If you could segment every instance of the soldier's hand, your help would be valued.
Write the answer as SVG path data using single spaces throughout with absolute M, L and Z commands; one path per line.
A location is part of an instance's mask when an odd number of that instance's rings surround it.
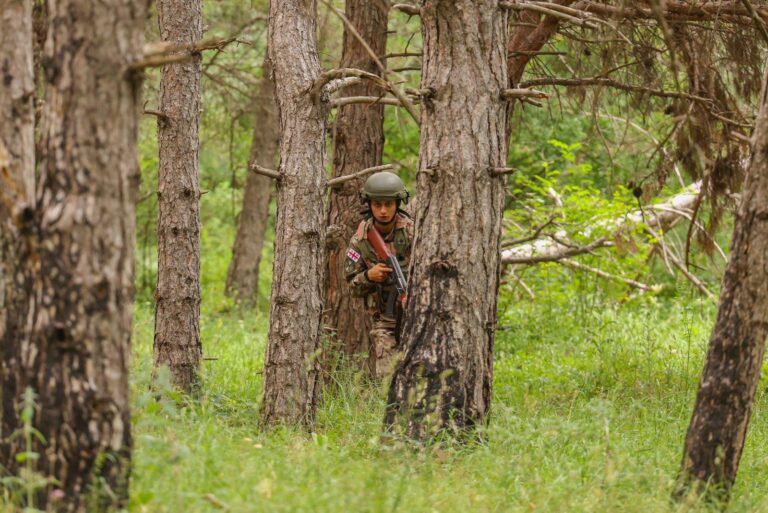
M 367 272 L 368 279 L 373 282 L 380 283 L 384 282 L 388 277 L 391 272 L 393 272 L 393 269 L 382 263 L 377 263 L 374 267 L 370 268 Z

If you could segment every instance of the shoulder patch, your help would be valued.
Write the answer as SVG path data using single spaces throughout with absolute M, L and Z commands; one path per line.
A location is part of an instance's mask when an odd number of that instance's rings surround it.
M 349 248 L 347 253 L 347 257 L 353 261 L 358 262 L 361 256 L 358 252 L 351 248 Z

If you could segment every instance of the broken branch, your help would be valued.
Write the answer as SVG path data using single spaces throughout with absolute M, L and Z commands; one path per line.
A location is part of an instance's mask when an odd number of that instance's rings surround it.
M 527 2 L 507 1 L 500 1 L 499 6 L 507 9 L 521 11 L 526 10 L 542 14 L 581 26 L 595 29 L 599 28 L 597 25 L 579 17 L 568 14 L 559 10 L 555 10 L 545 6 L 539 2 L 532 3 Z
M 331 107 L 340 107 L 352 104 L 381 104 L 402 107 L 401 102 L 395 98 L 380 97 L 372 96 L 353 96 L 349 97 L 345 97 L 335 98 L 331 100 Z
M 331 80 L 352 77 L 356 77 L 368 80 L 372 82 L 384 90 L 393 94 L 401 103 L 417 124 L 420 124 L 418 115 L 413 105 L 398 88 L 378 75 L 363 70 L 352 68 L 339 68 L 325 71 L 316 79 L 309 92 L 313 98 L 318 98 L 322 95 L 325 95 L 325 88 Z
M 510 100 L 514 99 L 533 98 L 544 99 L 550 97 L 547 93 L 533 89 L 523 88 L 517 88 L 513 89 L 505 89 L 502 93 L 502 98 Z
M 504 167 L 491 167 L 487 170 L 491 175 L 496 177 L 511 174 L 516 172 L 518 168 Z
M 347 182 L 372 173 L 381 171 L 397 169 L 397 166 L 393 164 L 384 165 L 367 168 L 355 173 L 334 178 L 327 182 L 327 187 L 337 187 Z
M 280 173 L 274 170 L 263 167 L 257 164 L 253 164 L 249 167 L 252 172 L 280 181 L 281 177 Z
M 198 55 L 205 50 L 215 49 L 220 50 L 236 40 L 235 36 L 226 39 L 206 40 L 180 45 L 167 42 L 151 43 L 144 46 L 143 59 L 130 65 L 131 70 L 140 70 L 152 67 L 157 67 L 169 64 L 182 62 L 190 59 Z
M 411 16 L 420 16 L 422 10 L 417 6 L 409 4 L 393 4 L 392 9 L 402 12 Z

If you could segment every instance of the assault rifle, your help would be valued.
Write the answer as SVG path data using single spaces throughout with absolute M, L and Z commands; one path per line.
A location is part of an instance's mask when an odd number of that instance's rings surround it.
M 378 230 L 371 224 L 367 233 L 367 237 L 378 257 L 381 261 L 393 269 L 393 274 L 394 284 L 397 291 L 397 298 L 400 302 L 400 309 L 404 306 L 406 297 L 407 283 L 396 256 L 391 253 Z M 388 314 L 395 314 L 395 304 L 387 305 Z

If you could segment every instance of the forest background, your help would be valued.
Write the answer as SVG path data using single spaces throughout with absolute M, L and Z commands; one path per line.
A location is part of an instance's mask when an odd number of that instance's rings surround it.
M 258 300 L 253 309 L 241 308 L 224 293 L 252 140 L 267 25 L 257 21 L 242 25 L 268 6 L 250 2 L 205 2 L 206 37 L 226 37 L 239 32 L 238 39 L 211 62 L 211 53 L 205 54 L 201 126 L 202 318 L 204 396 L 197 402 L 182 405 L 169 384 L 162 400 L 150 393 L 154 307 L 157 158 L 156 120 L 146 116 L 141 125 L 142 200 L 137 212 L 138 256 L 134 354 L 132 366 L 136 445 L 131 504 L 136 511 L 690 511 L 707 508 L 698 504 L 673 505 L 669 499 L 716 308 L 679 273 L 669 273 L 661 257 L 648 264 L 649 245 L 579 259 L 583 264 L 617 274 L 648 277 L 660 287 L 643 295 L 625 284 L 553 262 L 526 268 L 522 283 L 506 274 L 500 291 L 499 324 L 494 366 L 494 405 L 484 444 L 416 452 L 382 445 L 379 437 L 386 389 L 366 382 L 358 373 L 338 373 L 332 392 L 324 395 L 312 435 L 288 429 L 263 434 L 257 427 L 269 309 L 274 203 L 261 267 Z M 519 170 L 509 181 L 518 201 L 509 200 L 506 217 L 537 227 L 555 208 L 550 189 L 562 199 L 561 214 L 574 234 L 598 219 L 612 219 L 639 207 L 632 190 L 658 168 L 661 157 L 653 152 L 675 121 L 659 105 L 642 116 L 631 109 L 632 99 L 620 91 L 562 93 L 540 108 L 528 105 L 518 110 L 508 164 Z M 758 390 L 755 413 L 730 510 L 755 511 L 768 508 L 764 444 L 768 433 L 761 419 L 764 383 Z M 400 164 L 399 173 L 413 191 L 419 151 L 419 129 L 401 108 L 386 107 L 384 162 Z M 320 5 L 319 38 L 322 67 L 335 68 L 341 55 L 343 23 L 324 5 Z M 392 13 L 387 52 L 420 52 L 420 20 Z M 691 257 L 700 278 L 716 294 L 724 266 L 723 260 L 694 246 Z M 419 87 L 418 58 L 391 59 L 389 66 L 403 68 L 410 87 Z M 537 57 L 537 69 L 563 70 L 564 58 L 556 55 Z M 145 87 L 148 106 L 156 101 L 160 73 L 151 73 Z M 727 249 L 732 219 L 728 214 L 714 236 Z M 682 249 L 688 225 L 668 237 Z M 679 183 L 654 192 L 661 199 L 680 191 Z M 547 49 L 573 53 L 558 36 Z M 523 236 L 510 224 L 507 237 Z
M 159 374 L 159 392 L 151 390 L 157 260 L 157 119 L 147 114 L 140 126 L 141 183 L 137 211 L 136 304 L 131 372 L 134 449 L 131 492 L 131 511 L 706 511 L 711 504 L 669 501 L 717 307 L 709 294 L 717 295 L 725 264 L 718 247 L 727 253 L 732 227 L 733 197 L 701 204 L 699 243 L 689 244 L 688 222 L 671 226 L 660 239 L 635 226 L 614 237 L 613 221 L 677 195 L 696 179 L 696 165 L 673 164 L 672 145 L 660 151 L 677 120 L 672 99 L 639 98 L 611 88 L 563 90 L 541 87 L 551 95 L 542 105 L 520 104 L 515 113 L 508 165 L 517 171 L 509 177 L 504 241 L 518 243 L 537 227 L 557 226 L 576 245 L 609 236 L 611 245 L 565 261 L 506 267 L 500 288 L 491 417 L 478 442 L 459 446 L 436 444 L 420 451 L 381 442 L 386 386 L 370 383 L 362 373 L 340 368 L 326 385 L 312 433 L 284 427 L 266 432 L 258 428 L 269 311 L 275 207 L 272 202 L 255 305 L 241 305 L 225 292 L 254 131 L 259 122 L 261 65 L 266 49 L 266 4 L 251 1 L 205 2 L 206 38 L 237 38 L 223 49 L 204 52 L 200 148 L 202 307 L 200 326 L 204 355 L 201 394 L 193 400 L 173 390 L 168 373 Z M 758 387 L 752 421 L 729 511 L 768 510 L 766 425 L 761 416 L 766 381 Z M 418 199 L 415 181 L 419 155 L 419 129 L 402 108 L 386 106 L 384 162 L 400 165 L 399 173 Z M 525 79 L 598 66 L 601 48 L 555 35 L 526 72 Z M 320 4 L 318 41 L 323 68 L 338 66 L 344 23 L 324 4 Z M 392 12 L 387 52 L 421 52 L 419 19 Z M 419 88 L 418 56 L 389 60 L 410 87 Z M 147 111 L 158 103 L 160 69 L 149 70 L 144 90 Z M 669 262 L 675 258 L 687 261 L 695 282 Z M 146 40 L 159 40 L 155 22 L 149 22 Z M 332 116 L 328 149 L 333 150 Z

